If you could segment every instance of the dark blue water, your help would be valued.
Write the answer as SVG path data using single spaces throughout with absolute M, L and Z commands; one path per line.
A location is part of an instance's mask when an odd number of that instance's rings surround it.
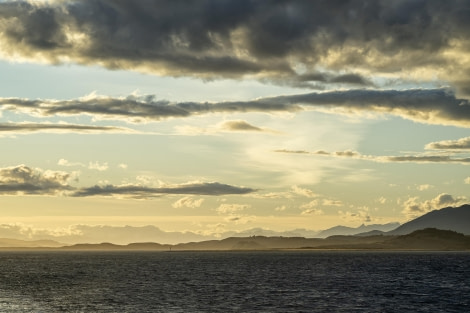
M 384 252 L 338 252 L 301 251 L 295 252 L 82 252 L 0 252 L 0 312 L 251 312 L 470 312 L 470 253 Z

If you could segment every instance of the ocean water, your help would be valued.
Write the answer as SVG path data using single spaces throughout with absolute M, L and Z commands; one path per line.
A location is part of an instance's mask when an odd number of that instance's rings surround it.
M 270 252 L 0 252 L 0 312 L 222 312 L 470 312 L 470 253 L 392 252 L 274 251 Z

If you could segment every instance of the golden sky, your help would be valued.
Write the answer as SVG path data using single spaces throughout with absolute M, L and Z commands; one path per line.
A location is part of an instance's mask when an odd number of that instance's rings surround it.
M 469 200 L 470 170 L 470 62 L 470 4 L 464 1 L 234 1 L 140 1 L 0 1 L 0 237 L 71 241 L 132 238 L 163 240 L 214 238 L 254 228 L 279 232 L 294 231 L 305 236 L 336 225 L 401 223 L 435 209 L 463 204 Z

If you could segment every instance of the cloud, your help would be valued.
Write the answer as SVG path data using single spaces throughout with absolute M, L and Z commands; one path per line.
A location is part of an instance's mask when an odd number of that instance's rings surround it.
M 322 215 L 325 213 L 322 210 L 318 209 L 307 209 L 303 211 L 302 210 L 301 215 Z
M 302 154 L 308 154 L 326 157 L 346 158 L 353 159 L 370 161 L 382 163 L 445 163 L 466 164 L 470 164 L 470 158 L 457 158 L 450 155 L 418 155 L 396 156 L 383 156 L 363 155 L 358 152 L 349 150 L 332 152 L 328 152 L 321 150 L 313 152 L 303 151 L 302 150 Z M 285 149 L 282 149 L 273 151 L 279 153 L 298 154 L 298 151 L 293 151 Z
M 131 129 L 118 127 L 104 126 L 97 126 L 83 125 L 60 123 L 61 124 L 39 123 L 0 123 L 0 135 L 4 133 L 13 134 L 23 134 L 40 132 L 55 133 L 128 133 L 133 132 Z
M 187 125 L 181 126 L 174 126 L 178 133 L 184 135 L 209 135 L 216 134 L 222 132 L 241 132 L 264 133 L 268 133 L 275 134 L 279 132 L 266 128 L 263 128 L 255 126 L 243 120 L 229 120 L 204 128 L 191 126 Z
M 202 195 L 211 195 L 215 196 L 219 195 L 240 194 L 248 194 L 257 190 L 245 187 L 240 187 L 223 184 L 216 182 L 210 182 L 206 183 L 202 182 L 195 182 L 176 185 L 171 185 L 163 187 L 150 187 L 139 185 L 108 185 L 102 186 L 96 185 L 92 187 L 84 188 L 78 190 L 73 193 L 72 196 L 77 197 L 100 196 L 110 196 L 127 197 L 140 199 L 156 197 L 167 194 L 179 194 Z
M 430 189 L 434 187 L 433 185 L 427 184 L 422 184 L 424 185 L 420 185 L 416 187 L 418 189 L 416 190 L 422 191 Z
M 341 218 L 349 222 L 358 221 L 359 221 L 363 223 L 369 223 L 373 220 L 369 212 L 370 211 L 368 207 L 359 207 L 355 212 L 347 211 L 338 211 L 339 214 Z
M 241 120 L 234 120 L 230 121 L 226 121 L 222 123 L 220 127 L 225 130 L 230 131 L 234 131 L 253 132 L 262 132 L 266 131 L 265 129 L 254 126 L 245 121 Z
M 338 200 L 325 199 L 319 200 L 321 199 L 315 199 L 307 203 L 300 205 L 300 209 L 301 209 L 305 210 L 301 213 L 303 214 L 308 214 L 306 212 L 306 210 L 309 214 L 313 212 L 317 212 L 317 214 L 321 214 L 319 212 L 323 213 L 322 210 L 316 208 L 321 205 L 324 206 L 334 206 L 338 207 L 343 206 L 342 202 Z
M 89 162 L 88 168 L 91 169 L 99 171 L 106 171 L 109 167 L 107 162 L 101 164 L 97 161 L 95 162 Z
M 306 203 L 300 206 L 301 209 L 310 209 L 316 207 L 319 203 L 319 201 L 317 200 L 313 200 L 308 203 Z
M 351 114 L 357 114 L 363 112 L 374 112 L 380 114 L 387 114 L 399 116 L 403 118 L 423 123 L 449 125 L 465 127 L 470 127 L 470 101 L 456 98 L 454 94 L 444 89 L 419 89 L 397 90 L 355 90 L 335 91 L 298 95 L 282 96 L 271 98 L 268 100 L 275 103 L 278 101 L 286 103 L 294 103 L 308 108 L 328 110 L 335 112 Z
M 16 98 L 0 98 L 0 106 L 6 110 L 24 112 L 32 115 L 44 117 L 58 115 L 78 115 L 87 114 L 96 119 L 111 119 L 124 120 L 128 122 L 140 122 L 155 121 L 167 118 L 182 118 L 191 116 L 211 113 L 276 112 L 293 112 L 308 109 L 334 113 L 349 114 L 360 114 L 366 112 L 395 115 L 407 119 L 422 123 L 449 125 L 470 128 L 470 102 L 465 99 L 458 99 L 451 91 L 444 89 L 375 90 L 353 89 L 347 90 L 322 92 L 262 98 L 247 101 L 205 102 L 172 102 L 165 100 L 156 100 L 154 96 L 142 96 L 138 97 L 133 95 L 123 98 L 117 98 L 97 96 L 74 100 L 35 100 Z M 233 121 L 221 126 L 231 130 L 246 130 L 254 131 L 258 128 L 243 121 Z
M 0 194 L 19 195 L 56 195 L 73 189 L 67 182 L 74 177 L 69 173 L 58 171 L 43 170 L 38 168 L 33 168 L 23 165 L 20 165 L 12 167 L 0 168 Z
M 203 198 L 197 199 L 195 199 L 191 197 L 183 197 L 172 204 L 172 207 L 177 208 L 181 208 L 185 207 L 192 208 L 199 208 L 202 204 L 204 201 L 204 199 Z
M 336 83 L 340 83 L 356 85 L 362 85 L 364 86 L 371 85 L 371 82 L 367 81 L 365 78 L 360 75 L 356 74 L 343 74 L 345 75 L 340 75 L 333 78 L 329 81 Z
M 309 154 L 311 153 L 305 150 L 295 150 L 281 149 L 277 149 L 279 150 L 274 150 L 274 152 L 283 153 L 301 154 Z
M 106 162 L 105 162 L 101 164 L 97 161 L 93 162 L 89 162 L 88 165 L 78 162 L 71 162 L 65 159 L 60 159 L 57 164 L 61 166 L 68 167 L 85 167 L 92 170 L 102 171 L 106 171 L 109 167 L 108 163 Z
M 246 209 L 251 207 L 250 205 L 242 204 L 224 204 L 226 203 L 222 204 L 217 208 L 215 210 L 220 214 L 233 214 L 237 212 L 242 211 Z
M 85 164 L 78 162 L 71 162 L 65 159 L 60 159 L 57 164 L 58 165 L 68 167 L 85 167 Z
M 291 112 L 301 110 L 300 106 L 293 104 L 287 104 L 280 102 L 275 103 L 271 101 L 256 100 L 244 102 L 245 101 L 232 101 L 211 103 L 205 102 L 179 102 L 175 103 L 165 100 L 156 100 L 154 96 L 136 96 L 132 95 L 122 98 L 117 98 L 93 95 L 89 97 L 73 100 L 35 100 L 16 98 L 0 98 L 0 106 L 6 110 L 22 112 L 30 114 L 34 116 L 46 117 L 58 115 L 72 116 L 85 114 L 91 116 L 95 119 L 109 119 L 122 120 L 135 123 L 141 122 L 156 121 L 168 118 L 180 118 L 203 114 L 214 113 L 268 112 Z
M 391 162 L 402 162 L 423 163 L 449 163 L 466 164 L 470 164 L 470 158 L 454 158 L 448 155 L 431 155 L 429 156 L 395 156 L 379 157 L 378 161 Z
M 287 76 L 273 77 L 262 79 L 261 80 L 265 82 L 281 85 L 286 85 L 292 87 L 323 90 L 329 84 L 335 84 L 340 86 L 357 87 L 371 87 L 375 85 L 363 75 L 355 73 L 339 74 L 315 71 L 302 74 Z
M 309 198 L 313 198 L 319 196 L 316 194 L 312 191 L 306 188 L 302 188 L 296 185 L 295 185 L 291 187 L 293 193 Z
M 163 185 L 159 187 L 153 187 L 142 185 L 134 185 L 130 184 L 122 185 L 96 185 L 91 187 L 77 188 L 69 185 L 69 180 L 77 180 L 77 172 L 70 173 L 59 171 L 44 170 L 37 168 L 33 168 L 23 165 L 17 165 L 19 166 L 0 168 L 0 194 L 19 195 L 57 195 L 61 194 L 76 197 L 101 196 L 112 196 L 126 198 L 142 199 L 162 196 L 163 195 L 175 195 L 179 194 L 194 195 L 213 195 L 211 196 L 238 194 L 239 195 L 256 192 L 257 189 L 229 185 L 216 182 L 191 182 L 174 185 Z M 179 200 L 173 205 L 190 206 L 197 207 L 202 203 L 203 199 L 193 200 L 188 197 Z M 75 166 L 75 164 L 71 163 L 64 159 L 59 159 L 59 165 L 66 166 Z M 99 170 L 103 170 L 107 168 L 107 164 L 101 165 L 97 163 Z
M 450 140 L 435 142 L 430 143 L 425 146 L 426 149 L 439 150 L 470 150 L 470 137 L 466 137 L 456 140 Z
M 322 202 L 323 205 L 326 206 L 335 206 L 339 207 L 344 205 L 343 204 L 342 201 L 338 200 L 324 199 Z
M 440 209 L 449 206 L 455 206 L 460 204 L 467 199 L 464 197 L 455 197 L 449 194 L 443 193 L 432 199 L 422 202 L 418 202 L 419 197 L 414 197 L 410 198 L 404 202 L 404 208 L 401 213 L 405 214 L 408 218 L 414 218 L 422 215 L 433 210 Z
M 251 222 L 255 220 L 256 218 L 255 216 L 237 215 L 229 215 L 231 216 L 227 216 L 224 220 L 227 222 L 229 222 L 237 224 L 246 224 Z
M 369 83 L 364 76 L 381 75 L 394 78 L 412 77 L 428 80 L 433 76 L 450 82 L 463 94 L 469 94 L 469 64 L 465 57 L 469 51 L 467 2 L 463 1 L 380 1 L 355 0 L 342 2 L 320 1 L 268 1 L 220 0 L 190 1 L 183 6 L 173 1 L 70 1 L 45 2 L 21 1 L 0 1 L 0 44 L 3 58 L 18 60 L 24 59 L 52 63 L 71 62 L 87 65 L 99 65 L 112 69 L 134 70 L 172 76 L 194 76 L 202 78 L 237 78 L 248 76 L 291 84 L 303 82 L 303 86 L 331 83 L 362 85 Z M 318 68 L 325 69 L 325 73 L 318 73 Z

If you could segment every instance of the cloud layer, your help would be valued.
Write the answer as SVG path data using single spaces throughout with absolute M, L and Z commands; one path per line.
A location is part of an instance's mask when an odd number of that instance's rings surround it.
M 0 123 L 0 134 L 21 134 L 38 132 L 61 133 L 114 133 L 133 132 L 132 130 L 125 128 L 106 126 L 79 125 L 75 124 L 67 124 L 63 123 L 59 124 L 41 123 Z
M 315 87 L 319 84 L 331 83 L 365 85 L 371 83 L 363 76 L 403 74 L 411 73 L 417 78 L 429 79 L 429 73 L 450 82 L 463 94 L 469 95 L 470 63 L 466 57 L 470 50 L 468 31 L 470 10 L 466 1 L 415 0 L 403 1 L 372 0 L 328 1 L 286 1 L 218 0 L 186 1 L 184 5 L 170 0 L 148 1 L 81 0 L 45 1 L 5 1 L 0 3 L 0 33 L 1 51 L 4 57 L 14 59 L 22 58 L 52 63 L 71 62 L 82 64 L 97 64 L 114 69 L 130 69 L 175 76 L 188 75 L 208 78 L 254 76 L 287 84 Z
M 140 97 L 130 96 L 125 98 L 99 97 L 91 97 L 84 99 L 71 100 L 67 101 L 51 100 L 35 100 L 16 98 L 0 98 L 0 105 L 3 109 L 18 112 L 24 112 L 35 116 L 46 117 L 57 115 L 68 115 L 68 116 L 85 114 L 93 116 L 94 118 L 123 120 L 136 122 L 161 120 L 167 118 L 179 118 L 202 114 L 215 113 L 263 112 L 289 112 L 302 109 L 299 106 L 291 103 L 285 104 L 280 101 L 269 101 L 258 100 L 246 102 L 241 101 L 213 103 L 201 102 L 184 102 L 174 103 L 164 100 L 156 100 L 154 96 L 148 96 Z
M 76 197 L 101 196 L 109 196 L 142 199 L 156 197 L 166 195 L 208 195 L 215 196 L 235 194 L 239 195 L 251 193 L 257 191 L 256 189 L 235 186 L 214 182 L 192 182 L 175 185 L 168 185 L 160 187 L 152 187 L 141 185 L 108 185 L 102 186 L 96 185 L 92 187 L 78 188 L 70 185 L 69 181 L 77 178 L 76 173 L 70 173 L 59 171 L 44 170 L 37 168 L 32 168 L 25 165 L 17 165 L 19 166 L 0 168 L 0 195 L 57 195 L 61 194 Z M 183 198 L 176 202 L 174 207 L 188 206 L 195 207 L 200 206 L 203 200 L 191 200 L 188 198 Z M 90 168 L 100 170 L 107 169 L 107 164 L 99 166 L 102 168 Z
M 97 185 L 89 188 L 85 188 L 75 191 L 72 195 L 76 197 L 101 196 L 117 196 L 135 198 L 149 198 L 169 194 L 205 195 L 217 196 L 217 195 L 240 194 L 246 194 L 257 191 L 254 189 L 243 187 L 239 187 L 213 182 L 206 183 L 202 182 L 198 182 L 194 183 L 189 183 L 164 187 L 150 187 L 138 185 L 123 185 L 117 186 L 113 185 L 99 186 Z
M 447 163 L 466 164 L 470 164 L 470 158 L 462 158 L 454 157 L 451 155 L 416 155 L 394 156 L 384 156 L 364 155 L 358 152 L 349 150 L 343 151 L 329 152 L 321 150 L 313 152 L 311 152 L 300 150 L 295 150 L 293 151 L 285 149 L 281 149 L 273 151 L 278 153 L 301 154 L 308 154 L 326 157 L 345 158 L 377 162 L 384 163 L 403 163 L 407 162 L 414 163 Z
M 46 117 L 57 115 L 66 115 L 70 116 L 86 114 L 98 119 L 115 119 L 136 122 L 155 121 L 167 118 L 180 118 L 211 113 L 272 112 L 293 112 L 307 109 L 348 114 L 360 114 L 366 112 L 371 112 L 379 114 L 390 114 L 422 123 L 451 125 L 463 127 L 470 127 L 470 102 L 465 99 L 460 99 L 448 90 L 444 89 L 375 90 L 354 89 L 342 91 L 336 91 L 261 98 L 249 101 L 205 102 L 171 102 L 164 100 L 156 100 L 154 96 L 146 96 L 142 97 L 130 96 L 125 98 L 97 97 L 65 101 L 10 98 L 0 98 L 0 106 L 5 110 L 27 113 L 36 116 Z M 233 121 L 223 126 L 231 130 L 256 131 L 256 127 L 242 122 Z

